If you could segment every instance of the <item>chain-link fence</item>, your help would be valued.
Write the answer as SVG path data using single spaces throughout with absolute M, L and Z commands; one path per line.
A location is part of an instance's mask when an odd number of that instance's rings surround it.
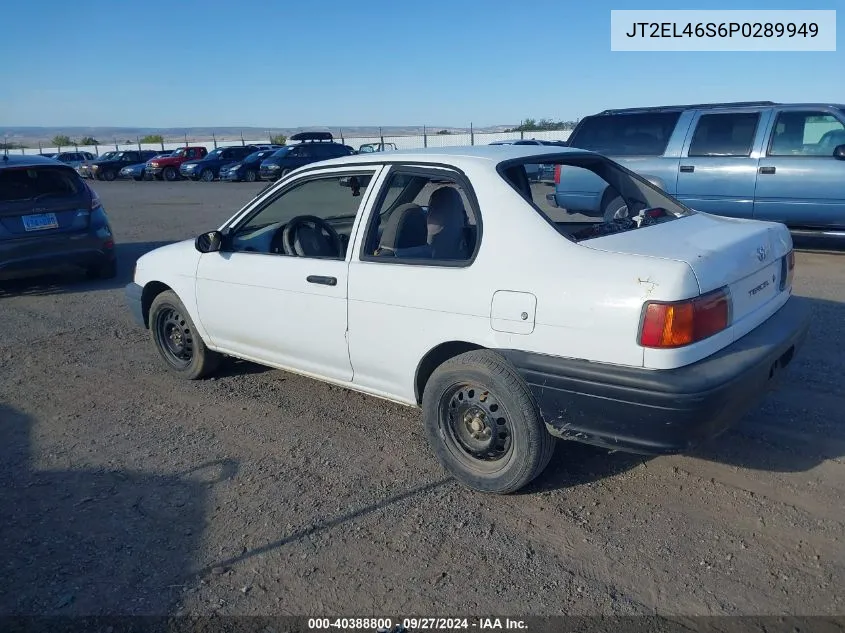
M 358 150 L 361 145 L 375 143 L 393 144 L 398 150 L 430 147 L 442 147 L 472 145 L 484 145 L 497 141 L 521 139 L 554 140 L 566 140 L 570 134 L 569 130 L 555 131 L 499 132 L 430 133 L 426 131 L 416 135 L 390 135 L 362 136 L 346 135 L 341 131 L 335 134 L 335 140 Z M 86 151 L 98 155 L 108 151 L 121 150 L 156 150 L 167 151 L 177 149 L 186 145 L 203 146 L 210 150 L 217 147 L 237 145 L 261 145 L 271 143 L 270 134 L 265 138 L 188 138 L 177 141 L 167 141 L 159 143 L 117 142 L 94 145 L 74 145 L 59 147 L 42 147 L 8 150 L 9 154 L 30 154 Z

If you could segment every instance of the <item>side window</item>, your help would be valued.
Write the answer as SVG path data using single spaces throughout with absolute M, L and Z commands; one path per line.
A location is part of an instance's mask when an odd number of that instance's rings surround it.
M 680 116 L 680 112 L 649 112 L 650 113 L 601 115 L 586 118 L 577 126 L 569 140 L 570 146 L 616 156 L 638 155 L 643 156 L 659 156 L 664 153 Z
M 689 157 L 742 157 L 750 155 L 759 119 L 759 113 L 726 113 L 722 114 L 707 114 L 700 116 L 688 152 Z
M 306 158 L 310 159 L 315 157 L 315 152 L 312 146 L 304 145 L 294 150 L 294 156 L 298 158 Z
M 768 153 L 769 156 L 821 156 L 830 157 L 835 147 L 841 144 L 845 144 L 845 126 L 835 117 L 827 113 L 806 111 L 802 112 L 779 112 L 774 128 L 771 142 Z
M 470 261 L 477 248 L 479 216 L 460 180 L 447 172 L 440 174 L 399 170 L 390 176 L 370 218 L 363 246 L 362 259 L 370 261 L 401 262 L 434 265 L 460 264 Z
M 372 179 L 373 171 L 350 175 L 323 176 L 298 181 L 265 204 L 245 220 L 239 223 L 230 234 L 228 250 L 292 256 L 343 259 L 350 240 L 351 230 L 361 202 Z

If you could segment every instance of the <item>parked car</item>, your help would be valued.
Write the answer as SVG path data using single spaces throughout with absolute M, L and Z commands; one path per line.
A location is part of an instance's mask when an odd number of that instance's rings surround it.
M 369 143 L 360 145 L 357 151 L 359 153 L 369 153 L 387 151 L 393 151 L 397 150 L 397 146 L 391 142 L 384 143 L 380 142 L 378 143 Z
M 92 162 L 97 158 L 93 153 L 85 151 L 75 151 L 73 152 L 63 152 L 52 156 L 53 159 L 64 163 L 76 169 L 85 163 Z
M 77 167 L 77 173 L 84 178 L 94 178 L 91 168 L 93 163 L 99 161 L 107 161 L 117 155 L 119 151 L 109 151 L 95 157 L 92 161 L 86 161 Z
M 845 238 L 845 105 L 817 104 L 781 104 L 765 101 L 607 110 L 579 121 L 569 140 L 570 146 L 602 152 L 642 175 L 695 210 L 734 217 L 759 219 L 785 223 L 795 235 Z M 629 212 L 615 191 L 600 188 L 596 179 L 576 180 L 564 168 L 556 177 L 556 190 L 550 199 L 566 210 L 594 216 L 623 217 Z
M 118 151 L 106 158 L 101 158 L 90 164 L 90 171 L 95 179 L 110 181 L 115 180 L 123 167 L 144 163 L 158 153 L 153 150 L 125 150 Z
M 208 154 L 208 150 L 203 146 L 186 146 L 173 151 L 167 157 L 156 157 L 148 162 L 146 169 L 147 175 L 158 180 L 174 181 L 180 179 L 180 168 L 183 163 L 187 161 L 199 160 L 203 158 Z
M 240 146 L 220 147 L 211 151 L 202 159 L 183 162 L 180 167 L 179 172 L 181 177 L 193 180 L 212 181 L 219 177 L 221 167 L 242 160 L 257 150 L 253 145 Z
M 147 173 L 147 168 L 151 161 L 167 157 L 171 154 L 171 151 L 157 154 L 151 158 L 145 163 L 140 163 L 123 167 L 119 172 L 118 177 L 124 179 L 131 179 L 139 181 L 152 179 L 152 176 Z
M 270 148 L 272 149 L 264 149 L 251 153 L 241 161 L 233 163 L 223 166 L 220 170 L 220 180 L 233 182 L 238 181 L 254 182 L 259 179 L 259 172 L 261 162 L 275 153 L 278 149 Z
M 501 493 L 518 490 L 542 472 L 553 453 L 553 436 L 617 450 L 652 453 L 682 452 L 731 426 L 762 398 L 774 377 L 795 357 L 807 333 L 809 312 L 801 298 L 791 298 L 795 262 L 790 234 L 783 224 L 722 218 L 692 210 L 604 156 L 563 147 L 472 146 L 351 156 L 311 165 L 268 187 L 217 229 L 141 256 L 126 294 L 133 315 L 149 332 L 165 368 L 182 378 L 197 379 L 214 373 L 223 354 L 291 371 L 422 409 L 424 429 L 438 459 L 461 483 L 478 490 Z M 542 185 L 528 183 L 525 165 L 540 163 L 589 171 L 613 185 L 630 205 L 633 219 L 576 221 L 546 202 Z
M 1 156 L 0 161 L 0 277 L 6 278 L 71 266 L 83 268 L 90 278 L 110 278 L 116 275 L 116 262 L 113 236 L 107 215 L 98 196 L 79 176 L 74 169 L 53 159 L 36 156 Z
M 302 166 L 312 163 L 338 157 L 353 155 L 354 151 L 348 146 L 334 142 L 330 133 L 318 133 L 300 133 L 292 136 L 291 140 L 300 142 L 294 145 L 288 145 L 277 151 L 260 164 L 259 175 L 262 180 L 275 180 Z

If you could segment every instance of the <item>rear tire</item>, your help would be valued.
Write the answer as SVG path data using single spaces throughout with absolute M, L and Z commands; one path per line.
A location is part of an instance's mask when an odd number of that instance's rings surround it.
M 168 290 L 157 295 L 150 306 L 149 323 L 152 341 L 170 372 L 189 380 L 199 379 L 213 373 L 219 366 L 222 356 L 207 347 L 197 332 L 193 321 L 182 303 L 173 291 Z
M 445 362 L 436 369 L 425 386 L 422 405 L 425 430 L 430 444 L 440 464 L 462 484 L 477 491 L 500 494 L 512 493 L 530 483 L 546 468 L 553 454 L 555 441 L 545 427 L 527 385 L 510 363 L 500 355 L 488 350 L 476 350 L 458 356 Z

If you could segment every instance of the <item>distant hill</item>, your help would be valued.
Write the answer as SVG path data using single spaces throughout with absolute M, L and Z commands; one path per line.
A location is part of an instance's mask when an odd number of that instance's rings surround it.
M 6 142 L 25 145 L 30 147 L 49 144 L 52 138 L 58 135 L 65 135 L 73 139 L 92 137 L 104 144 L 116 142 L 132 142 L 141 137 L 152 134 L 161 134 L 165 141 L 181 141 L 187 136 L 189 140 L 210 140 L 213 136 L 220 140 L 245 139 L 249 140 L 268 139 L 270 135 L 283 134 L 287 136 L 301 131 L 329 131 L 337 137 L 363 137 L 378 136 L 380 128 L 384 136 L 416 135 L 422 133 L 423 127 L 417 126 L 313 126 L 290 128 L 226 127 L 153 128 L 117 127 L 76 127 L 72 126 L 40 127 L 10 126 L 0 128 L 0 143 Z M 452 133 L 465 133 L 470 131 L 469 127 L 435 126 L 426 126 L 427 133 L 434 134 L 445 129 Z M 500 125 L 474 129 L 478 132 L 500 132 L 515 125 Z

